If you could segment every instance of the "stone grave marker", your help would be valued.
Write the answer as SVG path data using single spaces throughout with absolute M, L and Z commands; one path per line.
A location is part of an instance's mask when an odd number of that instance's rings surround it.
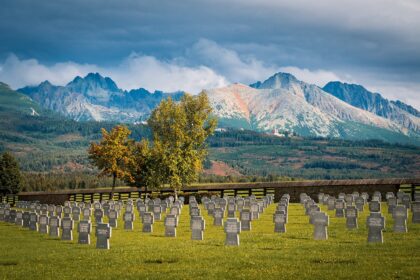
M 109 224 L 102 223 L 97 224 L 97 225 L 95 233 L 96 233 L 96 240 L 97 238 L 96 244 L 96 248 L 99 249 L 110 249 L 110 243 L 109 239 L 111 238 L 112 232 L 112 226 L 111 228 Z
M 56 215 L 57 216 L 61 218 L 62 216 L 63 211 L 63 207 L 60 205 L 59 205 L 55 207 Z
M 83 215 L 83 220 L 86 221 L 90 221 L 91 215 L 92 215 L 92 211 L 90 207 L 88 208 L 89 207 L 85 207 L 85 209 L 84 207 L 82 211 Z
M 318 196 L 318 203 L 322 203 L 321 204 L 323 203 L 324 193 L 319 193 Z
M 416 202 L 412 202 L 411 206 L 412 214 L 412 223 L 420 223 L 420 201 L 414 201 Z
M 160 204 L 162 209 L 162 213 L 166 213 L 167 209 L 168 209 L 169 205 L 168 201 L 164 200 L 162 200 Z
M 274 232 L 283 233 L 287 232 L 286 231 L 286 213 L 283 211 L 276 211 L 276 212 L 273 216 L 273 221 L 275 225 L 274 230 Z
M 134 212 L 134 206 L 131 204 L 127 204 L 125 208 L 125 212 L 130 212 L 130 213 Z
M 208 215 L 211 216 L 213 215 L 215 207 L 216 206 L 214 202 L 213 201 L 209 201 L 211 202 L 208 202 L 207 207 Z
M 155 221 L 160 221 L 161 219 L 162 208 L 160 204 L 158 205 L 154 205 L 153 210 L 154 217 Z
M 234 218 L 235 216 L 236 208 L 236 204 L 234 203 L 229 203 L 227 206 L 227 210 L 228 210 L 227 212 L 228 218 Z
M 190 207 L 190 216 L 201 216 L 201 211 L 199 207 Z
M 141 204 L 143 205 L 140 205 L 138 209 L 139 211 L 139 215 L 142 217 L 145 212 L 147 212 L 147 208 L 146 204 Z
M 9 211 L 9 215 L 8 222 L 11 223 L 15 224 L 16 220 L 16 210 L 14 209 L 10 209 Z
M 245 202 L 243 198 L 241 197 L 240 196 L 237 200 L 236 205 L 237 203 L 237 209 L 240 213 L 244 207 Z
M 309 209 L 308 216 L 309 214 L 309 223 L 312 224 L 313 224 L 313 220 L 314 216 L 315 213 L 320 212 L 320 207 L 318 205 L 314 204 L 315 205 L 311 205 Z M 287 219 L 287 216 L 286 217 Z
M 153 214 L 154 201 L 153 200 L 149 200 L 147 204 L 148 208 L 148 212 L 152 212 Z
M 203 232 L 205 228 L 205 220 L 200 216 L 191 216 L 191 220 L 192 240 L 203 240 Z
M 4 208 L 0 208 L 0 221 L 5 221 L 5 209 Z
M 250 208 L 251 212 L 252 216 L 251 214 L 251 219 L 254 220 L 259 219 L 259 207 L 258 203 L 255 202 L 251 202 Z
M 317 240 L 326 240 L 328 239 L 328 235 L 327 228 L 329 224 L 329 219 L 328 215 L 322 212 L 314 212 L 312 221 L 314 226 L 314 239 Z
M 97 224 L 102 223 L 102 218 L 103 220 L 104 213 L 103 209 L 99 208 L 96 208 L 94 211 L 94 215 L 95 221 Z
M 389 198 L 388 199 L 388 213 L 391 214 L 393 213 L 395 208 L 397 205 L 397 198 L 395 197 L 391 197 Z
M 369 194 L 366 192 L 362 192 L 361 196 L 364 198 L 364 199 L 366 203 L 369 199 Z
M 118 224 L 118 220 L 117 222 L 119 216 L 118 213 L 118 211 L 114 209 L 110 209 L 109 211 L 108 209 L 108 215 L 109 225 L 114 228 L 117 228 Z
M 49 219 L 49 235 L 52 237 L 58 237 L 60 236 L 61 218 L 57 216 L 51 216 Z
M 346 227 L 349 229 L 359 228 L 358 227 L 358 220 L 357 222 L 358 215 L 358 211 L 356 207 L 354 206 L 347 206 L 345 210 L 346 223 Z
M 63 209 L 64 216 L 65 218 L 69 218 L 71 217 L 72 209 L 71 207 L 67 206 L 66 205 Z
M 402 202 L 402 198 L 405 194 L 405 192 L 404 192 L 400 190 L 400 191 L 397 192 L 397 196 L 398 202 L 402 203 L 400 202 Z
M 73 206 L 72 209 L 72 216 L 74 221 L 80 221 L 80 215 L 81 211 L 80 207 L 76 206 Z
M 10 208 L 6 208 L 8 209 L 5 209 L 4 214 L 4 220 L 5 222 L 9 222 L 11 217 L 10 216 L 10 210 L 11 212 Z
M 241 222 L 239 221 L 235 218 L 228 218 L 226 221 L 224 228 L 226 235 L 225 245 L 232 246 L 239 246 L 240 243 L 239 238 L 239 234 L 241 231 Z
M 406 233 L 407 231 L 407 224 L 408 214 L 408 210 L 405 205 L 396 205 L 393 212 L 394 225 L 393 228 L 394 232 L 402 233 Z
M 123 217 L 124 221 L 124 229 L 127 230 L 133 230 L 133 225 L 134 217 L 134 212 L 125 212 Z
M 23 226 L 23 212 L 19 210 L 17 211 L 16 212 L 16 217 L 15 224 L 19 226 Z
M 41 207 L 41 214 L 45 214 L 45 216 L 48 212 L 48 205 L 46 204 L 42 204 Z
M 214 213 L 213 215 L 214 221 L 213 225 L 216 226 L 223 226 L 223 224 L 224 212 L 222 208 L 216 208 L 214 209 Z
M 38 231 L 38 219 L 39 217 L 37 213 L 35 212 L 33 212 L 31 213 L 30 214 L 29 229 L 33 231 Z
M 381 204 L 380 202 L 376 200 L 372 200 L 369 204 L 369 208 L 370 212 L 381 212 Z
M 170 237 L 176 237 L 177 215 L 167 214 L 164 220 L 165 232 L 165 236 Z
M 387 192 L 386 195 L 386 200 L 389 200 L 389 198 L 395 197 L 394 193 L 392 192 Z
M 385 228 L 385 219 L 381 214 L 380 212 L 371 212 L 367 219 L 368 235 L 368 242 L 371 243 L 383 243 L 383 232 L 382 232 Z
M 352 194 L 346 194 L 345 196 L 345 200 L 344 198 L 346 205 L 347 206 L 352 206 L 354 198 Z
M 338 217 L 344 217 L 344 209 L 346 208 L 346 204 L 344 200 L 342 199 L 337 199 L 336 202 L 335 206 L 336 210 L 335 216 Z
M 334 210 L 335 210 L 335 205 L 336 201 L 335 197 L 331 196 L 328 198 L 327 205 L 327 209 L 331 211 Z
M 355 199 L 355 204 L 358 211 L 359 212 L 363 212 L 365 203 L 365 199 L 361 196 L 360 196 L 356 198 Z
M 410 194 L 404 194 L 402 198 L 402 202 L 401 203 L 408 209 L 410 209 L 411 202 L 411 198 Z
M 73 240 L 73 235 L 74 221 L 69 217 L 64 217 L 61 222 L 62 230 L 62 234 L 61 239 L 64 240 Z
M 25 211 L 22 216 L 23 222 L 23 227 L 26 228 L 30 228 L 30 212 L 26 211 Z
M 48 229 L 49 219 L 47 215 L 45 214 L 41 214 L 39 217 L 39 232 L 43 234 L 48 234 Z
M 78 227 L 78 243 L 81 244 L 89 244 L 91 243 L 90 236 L 92 229 L 92 225 L 90 221 L 91 220 L 83 220 L 79 222 Z
M 142 218 L 142 225 L 143 223 L 142 231 L 145 232 L 153 232 L 153 229 L 154 217 L 153 213 L 149 212 L 144 212 Z
M 240 212 L 241 230 L 246 231 L 250 231 L 252 228 L 251 219 L 252 221 L 252 214 L 250 210 L 251 209 L 245 208 Z
M 50 217 L 55 215 L 55 205 L 48 205 L 48 214 Z

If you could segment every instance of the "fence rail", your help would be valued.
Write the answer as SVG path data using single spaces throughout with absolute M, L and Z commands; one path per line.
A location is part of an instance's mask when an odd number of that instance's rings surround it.
M 183 195 L 187 197 L 191 195 L 199 196 L 212 194 L 236 196 L 237 195 L 244 196 L 253 195 L 260 197 L 270 194 L 274 194 L 276 199 L 281 197 L 282 194 L 289 193 L 291 197 L 291 201 L 297 201 L 300 193 L 304 192 L 315 198 L 320 191 L 332 195 L 337 195 L 341 192 L 351 193 L 355 191 L 362 192 L 367 192 L 372 195 L 374 191 L 379 191 L 384 194 L 389 191 L 396 192 L 400 190 L 411 194 L 413 199 L 416 191 L 420 193 L 420 178 L 399 178 L 397 179 L 372 179 L 350 180 L 329 180 L 307 181 L 270 182 L 248 183 L 208 184 L 193 185 L 180 191 L 178 195 Z M 112 189 L 78 189 L 74 190 L 67 190 L 52 192 L 22 192 L 16 195 L 8 195 L 0 199 L 13 205 L 19 200 L 39 201 L 45 203 L 62 204 L 65 200 L 76 201 L 86 201 L 105 200 L 110 199 Z M 173 193 L 171 189 L 163 189 L 156 191 L 147 191 L 143 188 L 118 188 L 114 190 L 114 200 L 122 200 L 142 198 L 147 194 L 153 197 L 162 197 L 167 196 Z

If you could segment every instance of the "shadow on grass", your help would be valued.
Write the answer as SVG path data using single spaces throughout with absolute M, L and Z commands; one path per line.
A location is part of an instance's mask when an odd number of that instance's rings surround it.
M 14 266 L 18 265 L 18 262 L 16 261 L 10 261 L 4 260 L 0 260 L 0 266 Z
M 283 249 L 281 248 L 260 248 L 260 250 L 269 251 L 280 251 Z
M 284 236 L 285 239 L 290 239 L 305 240 L 309 240 L 312 239 L 308 237 L 292 236 Z
M 316 258 L 317 259 L 313 259 L 309 261 L 312 263 L 317 264 L 356 264 L 356 260 L 352 259 L 330 259 L 328 260 Z
M 148 259 L 150 260 L 145 260 L 144 263 L 147 264 L 169 264 L 176 263 L 180 260 L 176 259 L 166 259 L 168 260 L 160 259 Z

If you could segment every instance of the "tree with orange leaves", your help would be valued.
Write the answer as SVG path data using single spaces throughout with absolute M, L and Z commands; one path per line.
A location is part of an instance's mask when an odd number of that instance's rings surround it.
M 111 196 L 111 200 L 113 197 L 114 191 L 116 183 L 116 179 L 123 179 L 130 182 L 135 181 L 129 170 L 134 163 L 133 154 L 134 141 L 128 138 L 131 132 L 126 126 L 118 125 L 113 128 L 110 132 L 103 128 L 101 129 L 102 135 L 102 140 L 98 143 L 91 143 L 88 151 L 90 160 L 100 171 L 101 176 L 113 176 L 113 182 Z

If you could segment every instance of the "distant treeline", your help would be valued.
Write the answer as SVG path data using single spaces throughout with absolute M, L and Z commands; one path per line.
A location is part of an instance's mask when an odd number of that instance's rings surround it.
M 112 179 L 109 177 L 98 177 L 96 172 L 78 172 L 56 173 L 43 173 L 25 172 L 21 174 L 23 178 L 22 183 L 22 191 L 49 191 L 67 189 L 86 189 L 97 188 L 112 187 Z M 124 182 L 118 182 L 118 185 L 124 185 Z

